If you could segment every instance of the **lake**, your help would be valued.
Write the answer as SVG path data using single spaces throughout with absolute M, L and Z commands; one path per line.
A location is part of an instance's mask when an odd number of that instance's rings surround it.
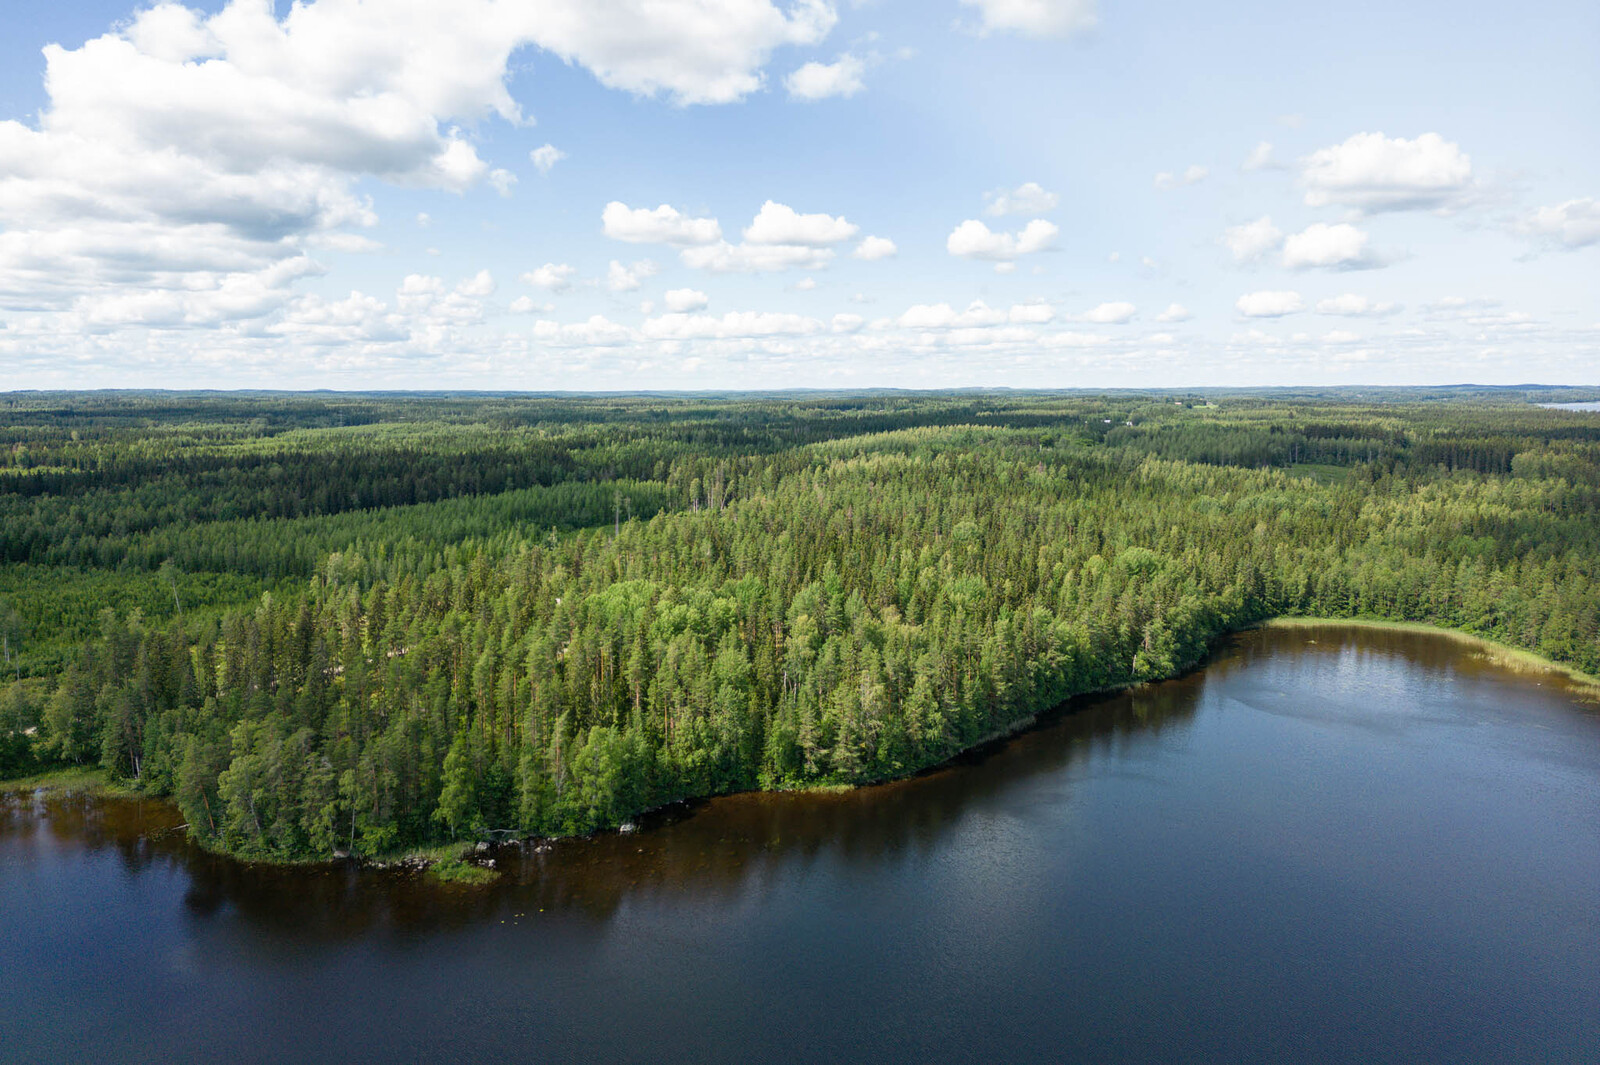
M 1591 402 L 1557 403 L 1540 405 L 1549 409 L 1585 411 L 1600 411 L 1600 400 Z
M 1555 676 L 1509 673 L 1445 637 L 1343 627 L 1251 631 L 1225 642 L 1207 668 L 1176 681 L 1074 703 L 1028 732 L 917 779 L 848 793 L 734 796 L 649 817 L 638 832 L 498 852 L 502 881 L 485 889 L 442 887 L 412 872 L 252 867 L 197 851 L 165 804 L 59 795 L 0 798 L 0 1059 L 19 1062 L 313 1061 L 478 1062 L 587 1061 L 1594 1061 L 1600 1054 L 1600 717 Z

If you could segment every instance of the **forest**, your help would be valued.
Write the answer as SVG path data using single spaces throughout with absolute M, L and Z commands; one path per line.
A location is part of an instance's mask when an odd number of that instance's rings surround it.
M 1600 413 L 1544 406 L 1600 397 L 1595 390 L 1465 388 L 1084 393 L 1006 392 L 585 396 L 93 392 L 0 394 L 0 779 L 71 765 L 101 767 L 130 788 L 174 800 L 202 844 L 249 859 L 280 861 L 383 854 L 455 840 L 596 832 L 668 802 L 739 790 L 861 784 L 910 774 L 1021 725 L 1075 695 L 1169 677 L 1195 666 L 1219 636 L 1281 614 L 1419 621 L 1483 635 L 1592 674 L 1600 673 Z

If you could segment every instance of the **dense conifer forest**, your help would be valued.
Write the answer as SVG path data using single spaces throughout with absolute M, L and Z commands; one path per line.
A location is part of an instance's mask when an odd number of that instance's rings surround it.
M 1544 409 L 1538 402 L 1595 398 L 1594 391 L 1440 389 L 1110 394 L 987 393 L 588 397 L 93 393 L 0 395 L 0 778 L 65 764 L 102 766 L 133 787 L 175 800 L 202 842 L 242 856 L 278 860 L 375 853 L 491 834 L 588 833 L 668 801 L 734 790 L 870 782 L 931 766 L 1078 693 L 1170 676 L 1195 664 L 1218 635 L 1281 614 L 1424 621 L 1487 636 L 1600 674 L 1600 413 Z

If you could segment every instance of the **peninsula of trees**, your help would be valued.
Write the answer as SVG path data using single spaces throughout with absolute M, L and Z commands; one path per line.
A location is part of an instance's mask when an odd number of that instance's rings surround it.
M 1600 661 L 1600 414 L 1541 408 L 1556 392 L 1415 390 L 1384 393 L 878 394 L 741 397 L 575 397 L 84 394 L 0 395 L 0 778 L 63 764 L 98 764 L 148 794 L 172 796 L 203 843 L 246 857 L 280 860 L 381 853 L 502 830 L 524 835 L 591 832 L 668 801 L 729 791 L 879 781 L 937 763 L 1078 693 L 1170 676 L 1196 663 L 1216 636 L 1280 613 L 1430 622 L 1481 634 L 1596 674 Z

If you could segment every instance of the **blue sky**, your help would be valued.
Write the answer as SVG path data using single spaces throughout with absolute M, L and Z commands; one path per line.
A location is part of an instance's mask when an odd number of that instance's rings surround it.
M 277 4 L 256 0 L 189 8 L 12 1 L 0 59 L 0 387 L 658 388 L 1223 385 L 1339 383 L 1596 382 L 1600 335 L 1600 8 L 1584 2 L 1204 6 L 1111 0 L 654 0 Z

